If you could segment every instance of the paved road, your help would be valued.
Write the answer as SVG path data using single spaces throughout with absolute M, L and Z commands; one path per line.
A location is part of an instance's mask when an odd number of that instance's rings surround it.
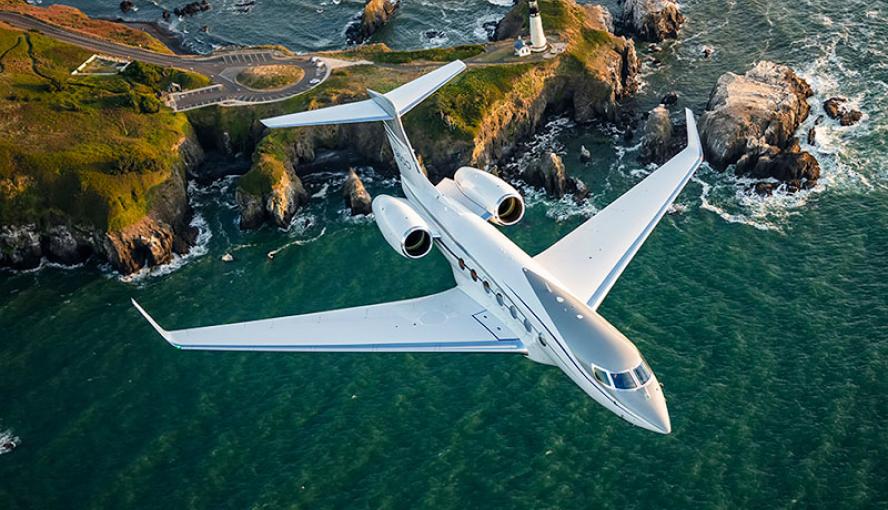
M 129 60 L 137 60 L 157 65 L 194 71 L 209 77 L 216 85 L 201 90 L 172 95 L 171 107 L 180 111 L 218 103 L 237 104 L 279 101 L 305 92 L 322 82 L 329 76 L 328 66 L 316 68 L 306 56 L 290 56 L 276 50 L 244 50 L 204 56 L 166 55 L 101 40 L 90 36 L 60 28 L 25 15 L 0 11 L 0 20 L 21 29 L 35 29 L 52 38 L 100 53 Z M 304 71 L 304 77 L 297 83 L 277 91 L 256 91 L 237 84 L 233 78 L 243 69 L 262 65 L 296 65 Z M 320 80 L 314 84 L 310 82 L 315 79 Z

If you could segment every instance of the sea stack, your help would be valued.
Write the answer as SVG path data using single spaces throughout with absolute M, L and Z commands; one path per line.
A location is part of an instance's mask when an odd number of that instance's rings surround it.
M 358 20 L 347 29 L 346 36 L 349 44 L 359 44 L 366 41 L 383 26 L 400 6 L 400 0 L 393 3 L 389 0 L 369 0 L 365 5 L 364 9 Z
M 676 38 L 681 25 L 687 18 L 680 12 L 678 4 L 672 0 L 623 0 L 622 4 L 623 12 L 623 22 L 627 29 L 631 31 L 642 41 L 659 42 L 669 38 Z
M 807 98 L 813 95 L 811 88 L 788 67 L 763 61 L 744 75 L 726 73 L 720 77 L 712 92 L 705 112 L 699 119 L 700 134 L 707 161 L 716 169 L 723 170 L 730 165 L 736 165 L 736 174 L 758 178 L 774 178 L 785 183 L 789 192 L 812 187 L 820 175 L 819 164 L 810 154 L 800 151 L 795 132 L 810 112 Z
M 362 182 L 353 169 L 349 169 L 349 175 L 344 185 L 343 193 L 345 204 L 350 210 L 352 215 L 366 215 L 372 213 L 372 198 L 366 190 Z

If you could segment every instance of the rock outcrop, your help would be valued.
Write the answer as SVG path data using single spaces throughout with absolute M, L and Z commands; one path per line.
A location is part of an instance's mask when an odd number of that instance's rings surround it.
M 250 174 L 241 178 L 236 193 L 236 201 L 241 212 L 240 225 L 242 229 L 249 230 L 259 228 L 266 220 L 281 228 L 287 228 L 298 209 L 308 202 L 308 195 L 290 160 L 281 161 L 267 154 L 258 154 L 256 163 Z
M 600 30 L 604 30 L 611 33 L 614 33 L 614 22 L 612 14 L 610 12 L 605 6 L 592 4 L 582 6 L 586 12 L 586 17 L 587 23 L 591 26 L 596 26 Z
M 348 178 L 346 180 L 343 193 L 345 204 L 350 210 L 352 215 L 366 215 L 372 213 L 372 199 L 370 195 L 366 190 L 362 182 L 353 169 L 350 169 Z
M 728 72 L 721 76 L 712 92 L 705 112 L 699 119 L 700 134 L 706 158 L 710 165 L 721 170 L 732 164 L 736 164 L 736 174 L 763 178 L 772 177 L 785 182 L 790 190 L 812 187 L 821 173 L 813 157 L 799 150 L 795 132 L 808 114 L 810 108 L 806 101 L 813 93 L 807 83 L 786 67 L 769 62 L 761 62 L 743 76 Z
M 114 269 L 123 274 L 133 273 L 147 266 L 153 266 L 169 262 L 174 254 L 185 255 L 196 241 L 197 231 L 190 225 L 191 212 L 186 193 L 185 176 L 192 166 L 202 162 L 203 150 L 192 137 L 186 137 L 173 149 L 179 152 L 179 161 L 171 171 L 169 178 L 152 191 L 152 207 L 145 216 L 134 223 L 117 230 L 106 231 L 89 225 L 73 225 L 61 221 L 45 225 L 32 224 L 19 226 L 7 225 L 0 227 L 0 266 L 27 269 L 37 267 L 43 258 L 53 262 L 69 265 L 82 263 L 93 253 L 108 261 Z
M 842 126 L 848 126 L 853 125 L 860 121 L 862 117 L 862 113 L 857 110 L 848 108 L 844 105 L 848 100 L 842 97 L 833 97 L 824 102 L 823 106 L 826 114 L 831 118 L 839 121 Z
M 358 19 L 347 28 L 346 35 L 348 44 L 359 44 L 366 41 L 386 23 L 400 5 L 400 0 L 396 0 L 394 4 L 389 0 L 369 0 L 366 4 L 362 13 Z
M 552 197 L 561 198 L 568 194 L 574 195 L 575 199 L 580 200 L 588 196 L 588 190 L 586 186 L 581 180 L 567 175 L 561 157 L 550 151 L 523 169 L 521 177 L 531 186 L 542 188 Z
M 638 158 L 640 163 L 645 164 L 654 163 L 659 165 L 664 163 L 682 149 L 686 143 L 684 134 L 686 129 L 676 129 L 671 120 L 668 111 L 665 106 L 661 104 L 650 112 L 643 129 L 642 142 Z
M 626 28 L 631 31 L 641 40 L 652 42 L 659 42 L 669 38 L 676 38 L 681 25 L 686 19 L 680 11 L 677 3 L 672 0 L 623 0 L 622 6 L 623 12 L 623 22 Z

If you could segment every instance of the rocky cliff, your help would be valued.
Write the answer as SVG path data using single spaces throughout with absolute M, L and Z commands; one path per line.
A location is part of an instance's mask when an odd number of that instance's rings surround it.
M 63 216 L 56 216 L 54 220 L 15 225 L 7 224 L 0 227 L 0 266 L 22 269 L 37 267 L 43 257 L 52 262 L 69 265 L 81 263 L 94 254 L 108 261 L 114 269 L 123 274 L 133 273 L 146 266 L 153 266 L 169 262 L 175 254 L 183 255 L 193 246 L 198 232 L 190 225 L 191 213 L 186 194 L 185 174 L 203 159 L 203 151 L 192 136 L 185 136 L 174 149 L 178 154 L 178 161 L 171 170 L 167 179 L 152 189 L 151 206 L 146 215 L 135 222 L 119 229 L 107 229 L 84 223 L 72 223 Z
M 608 32 L 608 12 L 597 6 L 580 6 L 571 0 L 539 1 L 543 17 L 551 22 L 547 27 L 548 33 L 567 44 L 565 51 L 556 58 L 524 63 L 469 64 L 469 69 L 408 114 L 403 121 L 433 183 L 452 174 L 459 166 L 470 165 L 482 168 L 496 164 L 513 154 L 520 142 L 532 136 L 550 113 L 566 113 L 579 122 L 598 120 L 619 120 L 622 113 L 619 102 L 635 92 L 638 63 L 633 42 Z M 268 131 L 256 150 L 296 170 L 314 160 L 316 152 L 323 149 L 349 151 L 384 170 L 393 168 L 392 157 L 381 126 L 371 123 Z M 299 100 L 304 109 L 365 99 L 365 89 L 386 90 L 415 78 L 431 68 L 414 65 L 397 68 L 359 66 L 335 71 L 329 80 Z M 242 213 L 252 220 L 242 223 L 247 228 L 258 226 L 259 213 L 276 176 L 290 175 L 283 171 L 269 172 L 262 161 L 254 158 L 254 165 L 238 188 Z M 527 29 L 525 4 L 518 4 L 505 18 L 499 31 L 501 37 L 508 38 Z M 287 105 L 266 107 L 262 114 L 276 114 Z M 254 172 L 272 179 L 255 179 Z M 250 130 L 243 128 L 230 131 L 246 132 Z M 575 192 L 569 185 L 566 193 Z
M 652 42 L 659 42 L 669 38 L 676 38 L 681 25 L 685 20 L 684 15 L 680 12 L 678 4 L 672 0 L 622 0 L 622 13 L 623 23 L 627 30 L 631 31 L 641 40 Z
M 812 187 L 820 176 L 820 169 L 814 157 L 800 149 L 794 133 L 807 116 L 810 108 L 806 99 L 814 94 L 808 84 L 787 67 L 769 62 L 761 62 L 744 75 L 726 73 L 720 77 L 712 92 L 704 114 L 699 118 L 699 128 L 706 158 L 710 165 L 718 169 L 734 164 L 738 175 L 748 175 L 755 178 L 774 178 L 786 183 L 788 191 Z

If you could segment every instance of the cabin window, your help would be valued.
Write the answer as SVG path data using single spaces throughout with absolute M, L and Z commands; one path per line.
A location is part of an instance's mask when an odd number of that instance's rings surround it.
M 517 319 L 519 315 L 517 308 L 513 305 L 510 308 L 510 312 L 512 316 L 512 317 Z
M 651 377 L 651 373 L 649 368 L 643 360 L 642 363 L 637 367 L 634 370 L 635 375 L 639 382 L 642 386 L 646 384 Z
M 478 277 L 477 273 L 473 268 L 470 273 L 472 278 L 474 281 L 478 281 Z
M 540 344 L 544 347 L 548 346 L 547 345 L 545 337 L 541 332 L 538 336 L 538 340 Z
M 527 332 L 530 333 L 532 330 L 532 326 L 530 320 L 527 318 L 525 318 L 524 321 L 524 326 Z
M 461 270 L 465 270 L 466 269 L 466 265 L 463 259 L 461 257 L 459 260 L 458 258 L 458 263 Z
M 497 303 L 502 306 L 503 306 L 505 302 L 503 297 L 502 294 L 497 293 L 496 296 Z
M 610 383 L 608 377 L 607 372 L 597 367 L 593 367 L 593 373 L 595 378 L 604 385 L 609 387 Z
M 617 373 L 612 374 L 613 379 L 615 387 L 619 389 L 633 389 L 637 387 L 637 383 L 629 371 L 625 372 Z
M 489 282 L 485 281 L 483 282 L 483 286 L 486 292 L 491 292 L 490 287 L 491 289 Z

